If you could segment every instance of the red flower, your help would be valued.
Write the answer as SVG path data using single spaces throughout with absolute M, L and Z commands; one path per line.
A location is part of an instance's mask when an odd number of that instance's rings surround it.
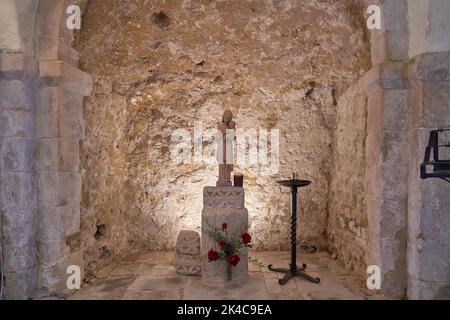
M 233 255 L 228 258 L 228 262 L 230 265 L 235 266 L 239 263 L 240 259 L 241 258 L 237 255 Z
M 249 233 L 245 232 L 246 233 L 241 234 L 241 237 L 243 241 L 244 245 L 246 245 L 250 243 L 251 241 L 251 237 Z
M 222 223 L 222 230 L 226 230 L 227 228 L 227 223 Z
M 212 249 L 208 251 L 208 259 L 211 263 L 211 261 L 215 261 L 219 259 L 219 253 L 216 251 Z
M 224 248 L 226 244 L 226 243 L 222 241 L 217 244 L 222 248 Z

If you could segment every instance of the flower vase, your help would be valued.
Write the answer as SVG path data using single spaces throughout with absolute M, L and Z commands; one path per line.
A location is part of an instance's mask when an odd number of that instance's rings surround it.
M 232 266 L 228 263 L 226 263 L 226 269 L 227 281 L 232 281 Z

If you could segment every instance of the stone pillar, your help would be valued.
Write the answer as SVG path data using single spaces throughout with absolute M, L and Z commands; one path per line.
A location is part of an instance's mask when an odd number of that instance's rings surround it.
M 400 298 L 405 296 L 406 289 L 406 240 L 407 218 L 407 195 L 408 141 L 407 136 L 408 82 L 402 77 L 406 65 L 402 63 L 381 63 L 368 72 L 341 97 L 338 103 L 339 128 L 336 134 L 335 157 L 335 171 L 332 182 L 332 200 L 330 206 L 330 238 L 333 242 L 331 249 L 337 254 L 337 258 L 348 268 L 356 271 L 358 277 L 365 282 L 367 275 L 367 265 L 375 265 L 380 267 L 382 279 L 382 290 L 389 295 Z M 350 122 L 359 115 L 358 121 L 368 118 L 361 125 L 352 127 L 350 133 L 346 132 L 345 124 Z M 357 201 L 353 191 L 363 187 L 365 195 Z M 351 193 L 347 195 L 341 184 L 351 185 Z M 357 112 L 351 109 L 358 108 Z
M 79 170 L 79 140 L 83 137 L 82 104 L 83 96 L 89 95 L 92 85 L 91 77 L 77 68 L 78 54 L 69 46 L 73 40 L 72 31 L 67 29 L 64 18 L 67 6 L 77 1 L 26 0 L 7 2 L 8 6 L 2 17 L 9 26 L 18 26 L 12 37 L 0 29 L 1 76 L 0 81 L 0 185 L 1 233 L 3 254 L 6 297 L 24 299 L 35 297 L 38 290 L 44 294 L 63 293 L 67 276 L 65 267 L 70 263 L 83 267 L 79 237 L 80 221 L 81 180 Z M 15 9 L 15 14 L 9 11 Z M 18 45 L 11 47 L 11 43 Z
M 211 225 L 221 229 L 222 223 L 227 223 L 227 231 L 230 237 L 236 233 L 241 233 L 248 228 L 248 211 L 244 206 L 244 189 L 236 187 L 205 187 L 203 193 L 202 228 L 207 230 Z M 219 251 L 220 247 L 216 242 L 203 232 L 202 235 L 202 257 L 203 261 L 202 274 L 202 282 L 208 284 L 222 284 L 227 283 L 226 262 L 221 260 L 219 261 L 208 262 L 207 255 L 208 251 L 212 249 Z M 248 275 L 248 248 L 242 248 L 240 254 L 241 259 L 236 267 L 232 267 L 232 282 L 238 282 L 244 280 Z
M 421 181 L 419 166 L 422 161 L 430 130 L 450 124 L 449 101 L 450 60 L 449 56 L 450 42 L 448 35 L 450 6 L 448 1 L 384 0 L 382 4 L 384 16 L 383 30 L 372 32 L 372 61 L 375 67 L 370 71 L 373 75 L 365 88 L 368 98 L 368 109 L 366 151 L 366 190 L 369 237 L 370 264 L 379 265 L 382 275 L 382 290 L 390 296 L 426 299 L 448 298 L 450 285 L 448 272 L 450 265 L 448 232 L 443 231 L 449 223 L 448 215 L 449 207 L 447 183 L 434 179 Z
M 403 80 L 401 76 L 404 65 L 396 63 L 379 65 L 378 85 L 368 89 L 368 110 L 366 152 L 366 195 L 369 231 L 369 264 L 380 266 L 382 278 L 382 288 L 385 293 L 398 298 L 404 297 L 406 290 L 406 249 L 407 205 L 407 179 L 408 157 L 407 151 L 408 143 L 406 128 L 406 116 L 408 105 L 408 95 L 407 82 Z
M 80 231 L 81 193 L 81 176 L 79 164 L 79 147 L 80 141 L 84 136 L 84 130 L 82 110 L 84 96 L 89 94 L 92 85 L 90 76 L 75 67 L 64 62 L 59 60 L 40 63 L 40 74 L 42 81 L 38 93 L 37 135 L 38 139 L 38 204 L 39 222 L 38 235 L 40 251 L 39 286 L 44 294 L 60 294 L 67 290 L 65 281 L 67 277 L 66 269 L 68 265 L 77 265 L 83 270 L 83 263 Z M 52 85 L 49 85 L 48 78 L 51 78 Z
M 82 252 L 80 224 L 81 200 L 81 180 L 79 152 L 80 142 L 84 137 L 83 106 L 83 97 L 89 95 L 92 89 L 92 77 L 78 68 L 78 53 L 69 46 L 73 40 L 72 31 L 67 28 L 65 22 L 65 10 L 69 4 L 77 3 L 77 1 L 62 1 L 40 0 L 39 5 L 39 14 L 36 20 L 37 30 L 36 35 L 39 83 L 37 94 L 37 131 L 38 147 L 37 154 L 38 160 L 37 173 L 38 215 L 39 219 L 38 230 L 39 258 L 38 287 L 42 295 L 58 295 L 70 293 L 66 285 L 68 265 L 80 266 L 82 278 L 84 265 Z
M 175 263 L 176 273 L 184 275 L 201 275 L 200 245 L 200 238 L 197 232 L 188 230 L 182 230 L 178 236 L 176 244 L 176 252 Z
M 34 81 L 32 72 L 25 64 L 29 63 L 22 53 L 15 52 L 1 53 L 0 98 L 0 225 L 0 233 L 3 257 L 3 276 L 5 280 L 5 294 L 7 299 L 27 299 L 34 296 L 36 287 L 37 263 L 36 254 L 36 182 L 34 173 L 36 160 L 35 122 Z
M 407 171 L 408 163 L 407 114 L 409 105 L 408 96 L 408 80 L 404 73 L 407 65 L 409 43 L 407 14 L 408 10 L 407 0 L 385 0 L 377 2 L 382 6 L 383 20 L 382 30 L 375 30 L 371 31 L 372 61 L 373 67 L 365 77 L 363 87 L 368 99 L 367 107 L 366 170 L 366 201 L 368 225 L 368 241 L 369 265 L 377 265 L 381 271 L 381 290 L 391 297 L 402 298 L 406 296 L 406 260 L 407 216 Z

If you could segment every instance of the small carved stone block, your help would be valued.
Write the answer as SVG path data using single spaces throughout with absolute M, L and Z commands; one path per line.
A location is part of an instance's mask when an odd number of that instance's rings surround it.
M 200 275 L 201 271 L 200 250 L 200 237 L 198 233 L 194 231 L 184 230 L 180 232 L 180 233 L 177 239 L 176 246 L 176 251 L 175 266 L 177 273 L 185 275 Z
M 179 234 L 177 239 L 176 246 L 176 252 L 182 254 L 195 255 L 200 253 L 200 237 L 198 233 L 194 231 L 186 230 L 182 230 Z

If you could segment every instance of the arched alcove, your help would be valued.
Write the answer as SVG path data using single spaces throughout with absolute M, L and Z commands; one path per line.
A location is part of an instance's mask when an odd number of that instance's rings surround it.
M 247 202 L 257 249 L 283 250 L 288 248 L 288 196 L 273 183 L 277 178 L 290 176 L 293 172 L 314 182 L 301 196 L 299 242 L 305 250 L 327 250 L 363 284 L 368 265 L 380 266 L 383 291 L 395 297 L 432 298 L 448 297 L 448 239 L 441 235 L 442 226 L 448 224 L 446 186 L 436 181 L 419 181 L 417 170 L 428 130 L 448 123 L 449 50 L 439 26 L 448 27 L 445 0 L 420 4 L 414 0 L 380 0 L 384 13 L 384 29 L 367 32 L 363 13 L 368 1 L 351 1 L 344 6 L 333 1 L 276 1 L 196 2 L 101 1 L 3 0 L 8 6 L 8 38 L 1 29 L 0 125 L 0 169 L 2 274 L 8 299 L 70 294 L 66 284 L 68 264 L 88 270 L 87 278 L 132 250 L 172 250 L 180 229 L 195 229 L 199 225 L 202 187 L 216 180 L 215 164 L 174 165 L 170 158 L 173 130 L 185 129 L 194 137 L 194 129 L 214 127 L 224 108 L 232 108 L 239 129 L 280 129 L 280 171 L 264 175 L 257 166 L 237 166 L 245 175 Z M 66 27 L 67 5 L 79 4 L 83 13 L 81 30 L 74 33 Z M 420 7 L 420 24 L 413 23 Z
M 336 119 L 337 102 L 344 91 L 371 68 L 369 36 L 362 13 L 365 9 L 356 1 L 343 5 L 331 1 L 287 2 L 212 2 L 208 4 L 172 2 L 167 3 L 122 1 L 118 3 L 88 2 L 83 18 L 83 27 L 75 42 L 80 56 L 81 68 L 94 77 L 94 91 L 86 101 L 84 111 L 86 134 L 81 151 L 81 164 L 84 171 L 82 221 L 88 233 L 86 253 L 95 266 L 130 249 L 173 250 L 177 234 L 183 229 L 196 230 L 200 224 L 203 186 L 216 184 L 216 164 L 189 163 L 182 165 L 173 162 L 170 155 L 175 144 L 171 137 L 176 130 L 187 130 L 192 136 L 215 127 L 224 109 L 232 109 L 239 130 L 279 130 L 279 169 L 269 173 L 265 166 L 240 165 L 235 169 L 244 172 L 248 208 L 256 248 L 260 250 L 287 250 L 289 246 L 289 194 L 282 191 L 275 181 L 294 173 L 314 182 L 302 196 L 299 235 L 300 246 L 312 250 L 325 250 L 328 246 L 327 239 L 329 188 L 333 166 L 332 149 Z M 211 141 L 204 140 L 203 148 L 211 148 Z M 102 234 L 96 232 L 100 225 Z

